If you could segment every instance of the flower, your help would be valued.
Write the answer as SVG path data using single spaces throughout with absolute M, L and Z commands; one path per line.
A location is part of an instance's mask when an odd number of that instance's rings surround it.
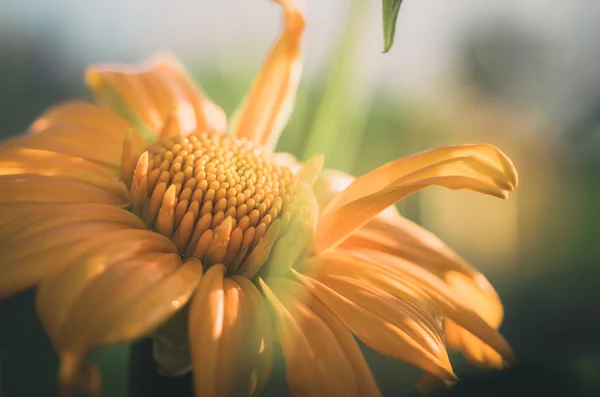
M 305 20 L 291 0 L 277 0 L 283 9 L 285 28 L 229 127 L 223 112 L 196 87 L 176 59 L 163 55 L 150 59 L 143 67 L 91 66 L 85 77 L 99 104 L 72 101 L 50 109 L 31 125 L 27 133 L 4 144 L 0 149 L 0 235 L 4 255 L 0 259 L 0 298 L 37 285 L 36 308 L 42 323 L 61 360 L 59 382 L 66 392 L 77 386 L 91 393 L 100 390 L 99 371 L 84 360 L 87 354 L 100 346 L 151 336 L 155 344 L 155 355 L 163 372 L 176 376 L 192 367 L 197 396 L 251 395 L 262 387 L 270 375 L 274 343 L 279 345 L 285 357 L 287 380 L 293 395 L 378 396 L 379 390 L 353 336 L 380 353 L 425 369 L 425 384 L 435 378 L 449 383 L 455 379 L 445 346 L 462 350 L 468 359 L 481 366 L 501 367 L 513 358 L 510 347 L 497 331 L 503 315 L 501 301 L 487 280 L 431 234 L 398 214 L 392 204 L 429 185 L 470 190 L 505 198 L 518 182 L 511 160 L 492 145 L 465 145 L 441 148 L 396 160 L 356 179 L 334 170 L 321 170 L 322 158 L 317 156 L 303 165 L 286 153 L 273 153 L 273 148 L 291 110 L 301 68 L 300 42 Z

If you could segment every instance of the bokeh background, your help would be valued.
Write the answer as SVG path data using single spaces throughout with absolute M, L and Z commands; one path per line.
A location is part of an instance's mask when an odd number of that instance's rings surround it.
M 389 54 L 382 54 L 381 3 L 375 0 L 305 0 L 308 24 L 305 40 L 305 72 L 294 113 L 277 149 L 305 158 L 320 151 L 326 155 L 326 165 L 359 175 L 400 156 L 446 144 L 487 142 L 498 146 L 512 158 L 520 174 L 520 186 L 508 201 L 433 187 L 398 204 L 402 214 L 433 231 L 486 274 L 505 302 L 506 314 L 502 331 L 520 356 L 520 364 L 506 373 L 478 374 L 458 356 L 453 357 L 459 375 L 465 380 L 451 395 L 600 395 L 600 269 L 600 94 L 600 2 L 593 0 L 405 0 L 400 12 L 395 45 Z M 138 61 L 158 50 L 170 50 L 183 60 L 214 101 L 230 113 L 245 92 L 280 27 L 279 9 L 267 0 L 173 0 L 83 1 L 73 0 L 0 0 L 0 138 L 18 135 L 46 108 L 61 99 L 90 97 L 82 83 L 82 71 L 89 62 Z M 0 303 L 0 396 L 54 396 L 57 361 L 34 314 L 31 291 Z M 386 396 L 411 396 L 420 372 L 367 351 L 368 359 Z M 106 349 L 93 356 L 104 371 L 105 396 L 126 396 L 128 345 Z M 267 392 L 285 396 L 281 370 Z

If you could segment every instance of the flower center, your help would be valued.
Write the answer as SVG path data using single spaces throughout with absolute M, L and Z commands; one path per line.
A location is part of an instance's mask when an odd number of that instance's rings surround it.
M 153 144 L 139 157 L 131 182 L 132 211 L 142 219 L 149 228 L 171 239 L 183 257 L 198 257 L 206 268 L 217 263 L 225 264 L 229 275 L 238 274 L 252 279 L 269 261 L 289 268 L 310 245 L 312 238 L 312 217 L 314 197 L 310 188 L 292 169 L 277 164 L 270 153 L 264 153 L 248 140 L 235 138 L 230 135 L 202 133 L 196 133 L 183 137 L 179 136 L 161 140 Z M 290 250 L 297 251 L 295 255 Z

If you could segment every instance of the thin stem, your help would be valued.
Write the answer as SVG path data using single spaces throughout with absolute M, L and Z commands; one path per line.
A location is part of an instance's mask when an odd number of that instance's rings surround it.
M 165 377 L 158 374 L 158 369 L 157 364 L 153 357 L 152 348 L 152 341 L 149 339 L 145 339 L 130 345 L 128 397 L 193 397 L 193 390 L 192 377 L 191 373 L 177 378 Z

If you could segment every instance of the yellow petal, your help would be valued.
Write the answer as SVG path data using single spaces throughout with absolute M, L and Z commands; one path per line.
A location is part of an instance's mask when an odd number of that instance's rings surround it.
M 359 396 L 364 395 L 377 396 L 379 393 L 371 374 L 356 344 L 347 330 L 319 301 L 315 299 L 307 288 L 296 282 L 281 278 L 270 278 L 268 286 L 263 280 L 259 281 L 268 300 L 276 315 L 276 326 L 279 338 L 286 361 L 286 373 L 291 395 L 295 396 L 320 395 L 343 396 Z
M 293 108 L 297 88 L 301 73 L 302 65 L 300 58 L 300 43 L 305 24 L 303 16 L 294 4 L 294 0 L 274 0 L 282 6 L 284 15 L 284 31 L 267 57 L 247 96 L 233 118 L 230 132 L 236 136 L 246 138 L 260 145 L 272 150 L 276 144 L 279 136 Z
M 123 114 L 151 136 L 161 137 L 170 133 L 168 124 L 169 120 L 177 125 L 183 135 L 198 131 L 221 132 L 225 130 L 226 120 L 223 111 L 211 102 L 207 97 L 192 81 L 184 67 L 172 55 L 160 54 L 146 61 L 142 66 L 118 65 L 94 65 L 87 69 L 85 77 L 86 82 L 94 93 L 99 103 L 110 107 Z
M 182 264 L 178 254 L 133 254 L 130 250 L 129 255 L 110 255 L 116 262 L 106 262 L 104 269 L 92 260 L 67 269 L 41 286 L 37 299 L 38 311 L 53 343 L 61 356 L 61 385 L 67 389 L 73 388 L 80 379 L 79 373 L 86 365 L 81 361 L 92 350 L 100 346 L 134 340 L 148 335 L 183 308 L 200 280 L 203 268 L 197 259 L 188 260 Z
M 423 396 L 436 396 L 441 395 L 458 382 L 456 381 L 442 380 L 428 373 L 424 373 L 416 387 Z
M 435 305 L 440 308 L 445 316 L 476 335 L 480 340 L 494 349 L 506 359 L 510 361 L 515 358 L 511 348 L 500 334 L 474 311 L 471 304 L 454 291 L 442 280 L 433 274 L 417 265 L 388 254 L 381 252 L 365 250 L 354 250 L 352 257 L 346 253 L 340 252 L 324 256 L 319 263 L 310 267 L 320 274 L 340 274 L 360 280 L 375 286 L 401 299 L 407 294 L 418 294 L 420 300 L 430 301 Z
M 189 316 L 190 354 L 195 372 L 194 381 L 196 395 L 209 396 L 217 395 L 217 385 L 216 376 L 214 366 L 202 371 L 202 366 L 218 361 L 218 342 L 222 335 L 224 318 L 225 314 L 224 279 L 226 269 L 223 264 L 218 264 L 208 269 L 200 283 L 196 294 L 191 304 Z
M 516 173 L 510 161 L 501 151 L 490 145 L 464 145 L 433 150 L 391 162 L 357 179 L 341 193 L 332 200 L 324 210 L 316 231 L 315 240 L 315 252 L 323 252 L 336 246 L 349 235 L 392 204 L 417 191 L 428 186 L 437 185 L 453 189 L 464 189 L 506 198 L 509 191 L 513 190 L 517 183 Z
M 121 165 L 121 155 L 124 137 L 129 133 L 137 151 L 141 150 L 146 144 L 141 134 L 134 129 L 130 124 L 113 112 L 94 104 L 74 101 L 54 106 L 42 114 L 30 127 L 27 135 L 13 139 L 3 144 L 3 148 L 24 148 L 44 150 L 82 158 L 109 167 L 113 170 L 119 170 Z
M 120 197 L 125 201 L 128 197 L 128 191 L 117 175 L 104 167 L 79 157 L 54 152 L 46 150 L 8 147 L 0 149 L 0 176 L 7 175 L 14 175 L 33 174 L 51 177 L 74 179 L 100 188 Z M 15 190 L 9 184 L 6 191 Z
M 351 175 L 344 172 L 332 169 L 322 169 L 313 187 L 314 192 L 320 208 L 323 209 L 338 195 L 352 184 L 356 178 Z
M 403 293 L 400 298 L 370 284 L 349 276 L 339 276 L 339 272 L 326 274 L 321 273 L 315 278 L 295 273 L 300 280 L 332 311 L 336 314 L 349 329 L 363 342 L 379 353 L 417 366 L 443 379 L 451 379 L 455 377 L 452 370 L 443 341 L 442 318 L 433 305 L 429 305 L 420 297 Z M 315 258 L 316 262 L 324 259 Z
M 320 172 L 314 185 L 313 186 L 313 190 L 321 213 L 328 205 L 332 200 L 353 183 L 356 178 L 349 174 L 338 170 L 330 169 L 325 169 Z M 372 222 L 380 218 L 387 220 L 388 219 L 392 221 L 401 216 L 395 206 L 391 205 L 382 211 L 374 218 Z
M 358 387 L 358 396 L 371 396 L 376 397 L 381 395 L 371 371 L 360 349 L 353 336 L 345 325 L 339 319 L 336 315 L 317 299 L 311 301 L 311 308 L 317 316 L 318 316 L 327 324 L 343 351 L 346 359 L 352 368 L 353 373 Z
M 487 279 L 455 253 L 434 235 L 411 221 L 398 215 L 393 219 L 386 219 L 380 216 L 376 217 L 349 237 L 341 244 L 340 248 L 351 250 L 364 248 L 376 251 L 385 252 L 417 264 L 446 281 L 450 288 L 463 297 L 465 301 L 470 303 L 473 309 L 492 326 L 498 327 L 503 317 L 503 311 L 502 304 L 496 292 Z
M 112 191 L 88 183 L 68 178 L 28 174 L 0 175 L 0 205 L 6 205 L 17 208 L 27 203 L 99 203 L 124 206 L 129 204 L 126 190 Z
M 185 306 L 200 282 L 203 271 L 201 263 L 195 258 L 188 258 L 171 274 L 153 286 L 131 304 L 127 305 L 122 305 L 123 309 L 112 318 L 113 324 L 107 322 L 100 333 L 99 339 L 104 343 L 118 343 L 135 339 L 150 334 Z
M 88 255 L 100 253 L 110 253 L 113 248 L 102 245 L 116 241 L 120 238 L 138 238 L 137 245 L 141 247 L 160 249 L 161 245 L 151 238 L 155 233 L 140 229 L 146 227 L 136 216 L 120 208 L 93 204 L 72 204 L 56 209 L 56 215 L 42 211 L 32 213 L 24 219 L 22 224 L 20 220 L 0 224 L 0 238 L 7 241 L 2 243 L 3 254 L 0 258 L 0 298 L 10 295 L 36 284 L 57 271 Z M 163 246 L 174 247 L 171 242 L 163 237 Z M 5 208 L 0 205 L 0 215 Z
M 401 216 L 394 207 L 389 207 L 351 235 L 339 245 L 341 249 L 350 250 L 365 248 L 371 250 L 389 253 L 417 264 L 443 280 L 456 296 L 462 297 L 463 305 L 481 317 L 491 328 L 498 329 L 503 316 L 502 304 L 495 290 L 483 275 L 473 268 L 435 236 L 418 225 Z M 452 320 L 446 319 L 445 335 L 447 344 L 451 349 L 461 350 L 472 363 L 480 367 L 500 369 L 506 366 L 506 362 L 499 353 L 466 329 L 458 325 Z M 334 170 L 325 170 L 320 174 L 314 189 L 320 206 L 324 207 L 340 192 L 350 185 L 354 180 L 353 176 Z
M 74 255 L 70 253 L 64 257 L 63 268 L 42 282 L 38 290 L 36 306 L 41 319 L 55 347 L 74 346 L 80 337 L 88 345 L 92 330 L 98 331 L 100 321 L 105 319 L 115 303 L 121 305 L 132 292 L 126 288 L 140 288 L 146 280 L 141 277 L 134 287 L 134 278 L 127 278 L 127 272 L 137 271 L 134 265 L 143 265 L 147 263 L 165 269 L 165 273 L 172 272 L 182 261 L 173 251 L 172 243 L 163 236 L 147 231 L 137 230 L 127 230 L 97 237 L 90 241 L 82 243 L 72 248 Z M 112 277 L 114 289 L 108 288 L 105 279 Z M 123 264 L 129 265 L 126 269 Z M 119 291 L 119 287 L 125 291 Z
M 468 327 L 461 327 L 452 320 L 446 319 L 446 323 L 445 332 L 447 345 L 452 349 L 461 351 L 468 360 L 474 365 L 483 369 L 490 369 L 499 370 L 504 369 L 510 364 L 511 360 L 508 360 L 486 343 L 479 338 L 468 331 Z
M 225 269 L 222 263 L 209 268 L 192 303 L 189 315 L 189 332 L 192 362 L 193 364 L 196 396 L 250 396 L 263 386 L 270 373 L 272 356 L 270 323 L 264 303 L 256 287 L 248 280 L 241 277 L 224 278 Z

